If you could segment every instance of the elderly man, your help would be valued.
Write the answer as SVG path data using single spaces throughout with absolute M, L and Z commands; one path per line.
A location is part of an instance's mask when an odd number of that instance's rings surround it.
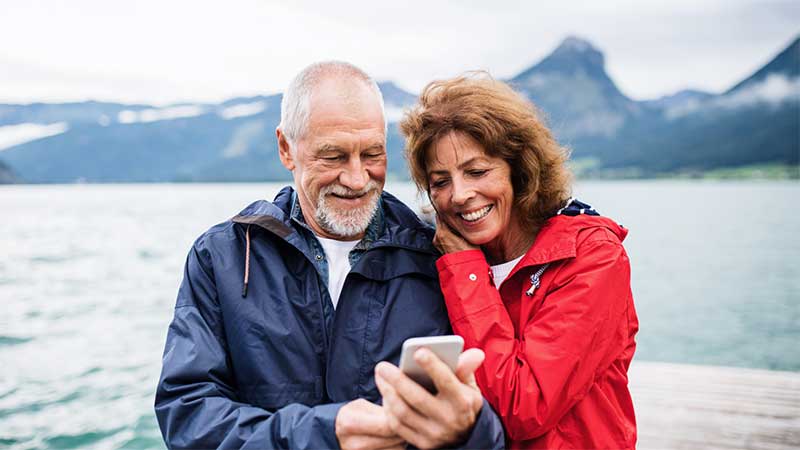
M 295 188 L 285 187 L 272 202 L 256 201 L 231 220 L 211 228 L 196 241 L 190 252 L 167 340 L 154 408 L 165 440 L 170 448 L 402 448 L 408 443 L 421 447 L 462 445 L 473 449 L 503 446 L 502 425 L 476 389 L 472 373 L 482 360 L 480 355 L 465 353 L 455 374 L 430 354 L 417 355 L 441 389 L 433 397 L 391 366 L 381 366 L 381 374 L 397 393 L 383 409 L 372 371 L 379 361 L 397 362 L 405 338 L 451 332 L 438 284 L 431 230 L 393 196 L 382 192 L 386 170 L 386 126 L 382 97 L 376 83 L 359 69 L 347 63 L 331 62 L 311 65 L 296 77 L 282 98 L 281 123 L 276 131 L 281 162 L 293 173 Z

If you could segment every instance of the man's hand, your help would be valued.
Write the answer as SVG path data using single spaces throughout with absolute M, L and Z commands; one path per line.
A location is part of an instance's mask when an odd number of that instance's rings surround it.
M 429 350 L 421 347 L 414 355 L 415 360 L 428 374 L 434 382 L 438 391 L 435 396 L 402 373 L 397 367 L 387 362 L 381 362 L 376 367 L 376 384 L 383 397 L 383 405 L 391 430 L 411 444 L 421 449 L 437 448 L 459 443 L 467 437 L 472 428 L 483 403 L 481 394 L 475 382 L 474 372 L 484 360 L 484 353 L 478 349 L 470 349 L 461 354 L 455 373 Z
M 434 246 L 443 254 L 451 253 L 466 250 L 470 250 L 479 249 L 480 247 L 473 245 L 468 242 L 459 234 L 454 230 L 443 220 L 437 215 L 436 218 L 436 230 L 433 242 Z
M 401 438 L 389 427 L 386 415 L 382 407 L 363 399 L 358 399 L 345 404 L 339 411 L 335 420 L 335 432 L 342 450 L 401 449 L 405 449 L 405 441 Z

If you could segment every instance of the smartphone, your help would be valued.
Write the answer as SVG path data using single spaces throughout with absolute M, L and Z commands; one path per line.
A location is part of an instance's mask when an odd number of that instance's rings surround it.
M 414 359 L 413 356 L 417 349 L 424 347 L 429 349 L 453 371 L 455 372 L 457 366 L 458 358 L 462 351 L 464 342 L 462 337 L 455 335 L 437 336 L 409 338 L 403 344 L 399 367 L 405 374 L 432 393 L 436 393 L 435 385 L 425 370 L 418 365 Z

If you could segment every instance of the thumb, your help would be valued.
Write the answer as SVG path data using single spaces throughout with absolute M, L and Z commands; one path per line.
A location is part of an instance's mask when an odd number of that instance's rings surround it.
M 474 385 L 475 383 L 474 372 L 483 362 L 485 358 L 485 355 L 483 351 L 477 348 L 472 348 L 463 352 L 459 357 L 455 374 L 462 383 Z

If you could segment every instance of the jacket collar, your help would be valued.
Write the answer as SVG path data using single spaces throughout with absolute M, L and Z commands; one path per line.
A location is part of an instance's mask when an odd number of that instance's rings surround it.
M 519 266 L 543 265 L 554 261 L 575 257 L 577 253 L 578 235 L 582 230 L 600 227 L 606 228 L 613 233 L 622 241 L 629 231 L 609 218 L 600 216 L 591 206 L 570 197 L 564 208 L 560 209 L 554 216 L 549 219 L 539 231 L 532 246 L 524 256 Z
M 383 191 L 379 205 L 379 212 L 369 225 L 364 241 L 369 240 L 364 249 L 379 246 L 393 246 L 430 254 L 435 254 L 432 242 L 434 232 L 432 228 L 423 222 L 405 205 L 389 193 Z M 294 190 L 290 185 L 280 191 L 272 202 L 261 200 L 254 202 L 232 218 L 232 222 L 247 225 L 255 225 L 273 233 L 306 253 L 309 247 L 298 231 L 299 226 L 306 227 Z

